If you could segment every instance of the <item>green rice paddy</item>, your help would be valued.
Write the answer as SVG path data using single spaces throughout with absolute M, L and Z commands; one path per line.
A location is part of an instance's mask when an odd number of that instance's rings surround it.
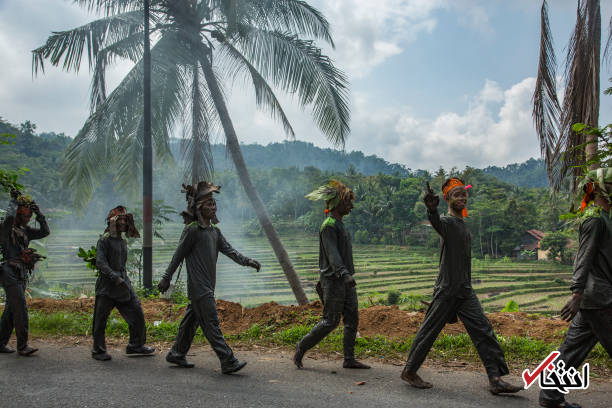
M 526 261 L 511 261 L 506 258 L 502 260 L 473 260 L 472 271 L 473 286 L 487 311 L 499 311 L 511 299 L 515 300 L 523 311 L 554 312 L 559 310 L 569 294 L 570 267 L 550 262 Z M 431 295 L 438 271 L 438 254 L 436 250 L 420 247 L 409 247 L 354 244 L 354 259 L 359 296 L 361 301 L 384 296 L 388 291 L 396 290 L 405 295 Z M 220 254 L 217 272 L 217 297 L 251 306 L 270 301 L 281 303 L 293 303 L 294 298 L 274 254 L 265 237 L 245 237 L 240 228 L 220 225 L 228 241 L 240 252 L 261 262 L 263 267 L 258 274 L 252 269 L 239 266 Z M 88 269 L 76 254 L 79 246 L 88 248 L 96 243 L 100 232 L 91 230 L 57 230 L 45 242 L 49 258 L 37 273 L 53 288 L 66 288 L 76 292 L 92 293 L 95 278 L 94 272 Z M 317 299 L 313 288 L 318 278 L 318 236 L 304 234 L 282 235 L 283 242 L 303 283 L 308 296 L 312 300 Z M 181 224 L 168 224 L 164 230 L 165 242 L 155 239 L 154 244 L 154 282 L 158 280 L 169 263 L 177 244 L 182 228 Z M 186 272 L 183 268 L 180 280 L 186 279 Z

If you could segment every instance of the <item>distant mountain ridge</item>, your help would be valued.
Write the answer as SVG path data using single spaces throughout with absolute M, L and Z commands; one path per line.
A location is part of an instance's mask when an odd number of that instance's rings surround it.
M 360 151 L 354 151 L 349 153 L 329 148 L 320 148 L 311 143 L 300 141 L 286 141 L 278 143 L 272 143 L 265 146 L 257 144 L 245 144 L 241 145 L 247 166 L 253 169 L 285 168 L 296 167 L 300 169 L 310 166 L 326 171 L 345 172 L 352 166 L 356 171 L 365 175 L 375 175 L 379 173 L 407 177 L 427 173 L 423 170 L 413 170 L 403 165 L 389 162 L 375 155 L 366 156 Z M 544 188 L 549 186 L 544 160 L 531 158 L 525 162 L 512 164 L 503 167 L 491 166 L 482 169 L 483 173 L 496 177 L 501 181 L 521 187 L 533 188 L 537 187 Z M 212 146 L 212 150 L 215 170 L 220 171 L 233 168 L 232 160 L 226 152 L 225 145 L 217 144 Z M 171 148 L 174 156 L 180 161 L 181 156 L 180 139 L 172 139 Z
M 241 146 L 246 163 L 249 168 L 263 170 L 267 169 L 296 167 L 300 169 L 307 167 L 315 167 L 324 171 L 345 172 L 352 166 L 356 171 L 365 175 L 374 175 L 379 173 L 388 174 L 395 174 L 406 177 L 413 174 L 412 170 L 400 164 L 390 163 L 383 159 L 374 155 L 365 156 L 361 151 L 355 151 L 348 153 L 328 148 L 320 148 L 311 143 L 300 141 L 286 141 L 267 145 L 251 144 L 242 144 Z M 233 168 L 233 164 L 224 144 L 214 144 L 212 148 L 214 167 L 216 171 L 220 171 Z M 174 157 L 180 160 L 182 156 L 179 139 L 172 139 L 171 148 Z
M 265 170 L 275 168 L 285 168 L 296 167 L 300 169 L 311 166 L 326 171 L 346 173 L 350 169 L 365 175 L 375 175 L 379 173 L 407 177 L 417 175 L 428 175 L 425 170 L 413 170 L 404 165 L 389 162 L 375 155 L 366 155 L 361 151 L 345 152 L 329 148 L 320 148 L 311 143 L 300 141 L 285 141 L 266 145 L 252 144 L 241 145 L 247 166 L 252 169 Z M 4 121 L 0 116 L 0 133 L 18 134 L 14 148 L 8 149 L 0 149 L 0 166 L 15 168 L 26 165 L 34 170 L 24 177 L 24 182 L 31 182 L 30 178 L 42 174 L 53 180 L 51 184 L 59 191 L 59 174 L 62 152 L 72 139 L 64 135 L 51 132 L 34 133 L 35 125 L 30 129 L 24 128 L 29 122 L 16 126 Z M 530 159 L 525 162 L 507 165 L 503 167 L 491 166 L 481 169 L 484 173 L 495 177 L 504 182 L 522 187 L 549 187 L 545 166 L 542 159 Z M 234 168 L 224 145 L 215 143 L 212 148 L 215 171 L 221 171 Z M 170 146 L 174 156 L 179 163 L 182 157 L 180 139 L 171 139 Z M 38 159 L 42 154 L 43 160 Z

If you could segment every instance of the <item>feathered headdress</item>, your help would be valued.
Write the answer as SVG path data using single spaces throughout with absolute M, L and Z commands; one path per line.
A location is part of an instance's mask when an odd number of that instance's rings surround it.
M 355 197 L 354 192 L 348 187 L 342 183 L 336 180 L 332 180 L 327 184 L 319 187 L 305 196 L 307 198 L 313 201 L 324 200 L 326 203 L 325 213 L 327 214 L 337 206 L 339 202 L 347 197 L 354 199 Z

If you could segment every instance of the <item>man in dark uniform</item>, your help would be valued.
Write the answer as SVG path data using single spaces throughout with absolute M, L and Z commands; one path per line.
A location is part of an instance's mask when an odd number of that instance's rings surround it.
M 28 248 L 31 240 L 41 239 L 51 234 L 44 216 L 35 202 L 25 195 L 16 190 L 12 190 L 10 203 L 5 216 L 0 225 L 0 243 L 3 257 L 3 261 L 0 268 L 0 281 L 6 293 L 5 307 L 0 322 L 0 353 L 12 353 L 16 350 L 6 346 L 14 328 L 16 333 L 18 354 L 24 356 L 29 356 L 39 350 L 28 346 L 28 313 L 25 292 L 28 276 L 38 258 L 35 252 Z M 28 226 L 33 213 L 36 215 L 36 221 L 41 225 L 38 229 Z
M 422 324 L 413 341 L 408 359 L 400 378 L 417 388 L 431 388 L 432 384 L 422 380 L 417 373 L 437 337 L 447 322 L 456 321 L 457 316 L 461 319 L 484 364 L 490 383 L 490 390 L 493 394 L 518 392 L 523 388 L 506 383 L 500 377 L 509 373 L 502 349 L 474 291 L 471 286 L 471 236 L 465 224 L 467 194 L 466 187 L 461 179 L 449 178 L 443 185 L 443 195 L 448 204 L 450 216 L 439 217 L 438 210 L 439 198 L 428 185 L 424 200 L 431 225 L 441 237 L 440 269 L 437 281 L 434 287 L 433 298 Z
M 581 183 L 584 193 L 582 208 L 585 217 L 580 226 L 579 233 L 579 247 L 576 257 L 571 288 L 573 295 L 561 311 L 561 316 L 571 323 L 564 341 L 559 349 L 560 353 L 558 361 L 563 361 L 567 370 L 571 367 L 578 368 L 598 341 L 612 358 L 612 222 L 610 215 L 612 184 L 612 168 L 601 168 L 589 172 L 585 180 Z M 566 402 L 562 392 L 552 389 L 543 389 L 540 393 L 539 402 L 541 406 L 551 408 L 580 408 L 580 405 Z
M 152 355 L 155 349 L 144 345 L 146 341 L 146 331 L 144 315 L 140 301 L 133 289 L 125 268 L 128 254 L 127 243 L 122 237 L 122 233 L 131 238 L 139 237 L 139 233 L 135 227 L 132 215 L 127 213 L 125 207 L 119 206 L 109 212 L 107 219 L 107 228 L 98 241 L 96 249 L 96 266 L 99 272 L 95 288 L 96 294 L 93 323 L 93 340 L 92 357 L 97 360 L 104 361 L 111 360 L 111 356 L 107 353 L 105 342 L 105 332 L 107 321 L 112 309 L 116 307 L 129 326 L 130 339 L 126 349 L 126 354 Z
M 342 221 L 343 217 L 349 214 L 353 207 L 354 193 L 342 183 L 332 180 L 329 184 L 322 186 L 305 197 L 314 200 L 324 200 L 326 204 L 325 214 L 330 214 L 322 224 L 320 231 L 319 265 L 324 307 L 323 318 L 296 346 L 296 351 L 293 357 L 294 364 L 299 368 L 303 367 L 302 361 L 304 354 L 318 343 L 338 326 L 342 317 L 344 328 L 343 344 L 344 354 L 343 368 L 367 369 L 371 367 L 355 360 L 354 349 L 355 341 L 358 328 L 358 300 L 356 290 L 356 283 L 353 277 L 355 272 L 354 268 L 350 236 Z
M 198 325 L 202 328 L 203 333 L 220 360 L 222 373 L 229 374 L 240 371 L 247 363 L 237 360 L 229 346 L 226 342 L 220 329 L 214 294 L 216 282 L 216 265 L 219 251 L 240 265 L 252 267 L 259 271 L 261 266 L 259 262 L 244 256 L 230 246 L 217 226 L 216 203 L 212 193 L 220 193 L 220 187 L 207 182 L 200 182 L 194 186 L 183 186 L 187 199 L 187 210 L 181 214 L 188 225 L 184 229 L 178 246 L 165 274 L 158 284 L 159 291 L 164 292 L 169 289 L 172 277 L 181 262 L 186 261 L 188 296 L 191 302 L 180 325 L 174 345 L 167 355 L 165 360 L 183 367 L 190 368 L 194 365 L 188 362 L 185 357 L 193 341 Z

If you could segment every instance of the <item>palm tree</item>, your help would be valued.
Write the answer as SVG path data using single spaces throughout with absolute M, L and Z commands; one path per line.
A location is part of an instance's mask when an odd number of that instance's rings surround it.
M 548 174 L 553 188 L 558 189 L 569 172 L 573 175 L 573 190 L 575 190 L 577 177 L 581 175 L 581 166 L 585 163 L 592 167 L 597 167 L 596 159 L 598 143 L 597 136 L 574 132 L 571 127 L 576 123 L 584 123 L 593 127 L 598 126 L 600 87 L 601 12 L 599 0 L 578 0 L 576 25 L 569 43 L 565 65 L 565 90 L 562 105 L 557 96 L 556 71 L 556 62 L 549 22 L 547 1 L 543 0 L 541 10 L 541 30 L 539 66 L 533 100 L 533 116 L 541 150 L 546 162 Z M 612 38 L 612 19 L 610 25 L 610 32 L 606 46 L 606 54 Z M 581 151 L 585 145 L 586 152 Z
M 220 125 L 240 179 L 299 303 L 308 302 L 297 275 L 248 173 L 222 89 L 223 79 L 245 76 L 253 85 L 257 104 L 281 122 L 287 135 L 294 138 L 294 132 L 273 90 L 273 86 L 297 96 L 301 106 L 311 106 L 315 122 L 333 144 L 342 148 L 349 131 L 349 110 L 347 102 L 347 79 L 314 43 L 321 40 L 333 46 L 328 23 L 318 10 L 299 0 L 151 0 L 151 30 L 155 43 L 152 49 L 152 117 L 153 141 L 156 158 L 162 161 L 171 160 L 167 136 L 181 123 L 190 136 L 187 146 L 192 180 L 211 177 L 213 168 L 209 137 Z M 44 71 L 44 59 L 68 71 L 78 71 L 84 54 L 92 71 L 91 114 L 67 151 L 65 163 L 65 182 L 75 191 L 77 205 L 89 200 L 100 175 L 113 170 L 118 188 L 133 188 L 139 170 L 142 147 L 142 77 L 143 29 L 141 0 L 75 0 L 81 5 L 105 16 L 90 23 L 71 30 L 53 33 L 44 45 L 33 51 L 33 72 Z M 107 97 L 104 78 L 106 68 L 118 58 L 131 60 L 136 65 Z

